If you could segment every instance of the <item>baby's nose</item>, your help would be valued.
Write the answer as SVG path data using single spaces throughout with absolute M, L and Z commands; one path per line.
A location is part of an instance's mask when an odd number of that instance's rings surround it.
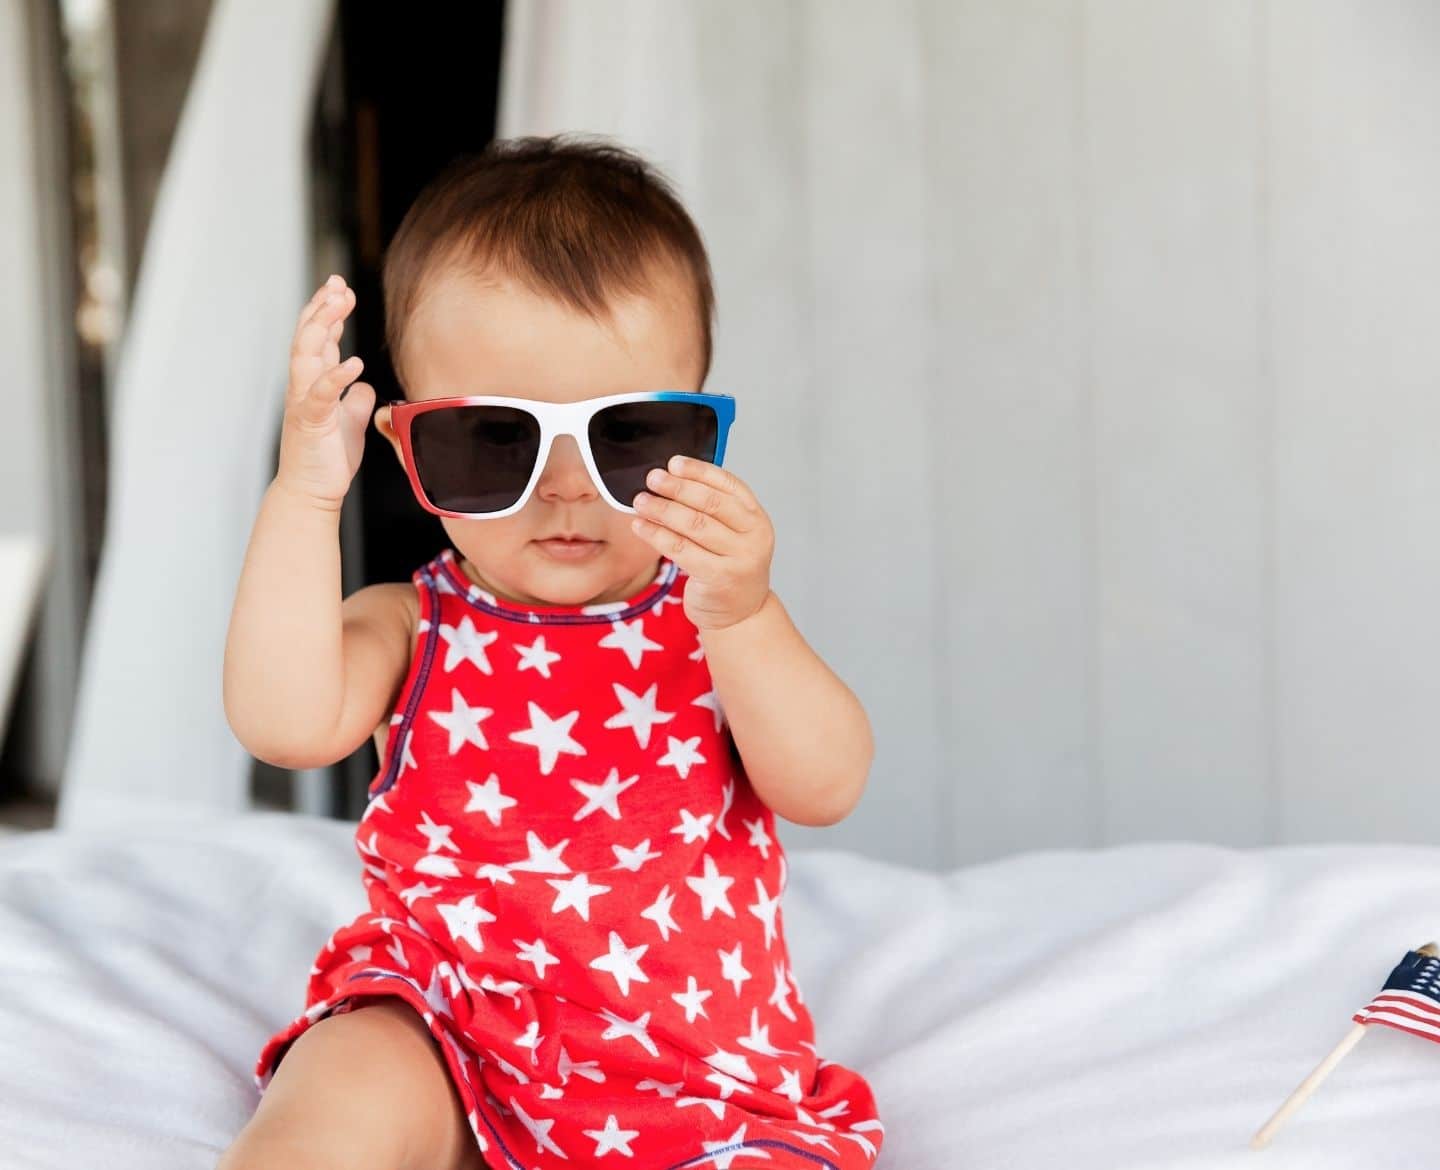
M 538 493 L 544 498 L 582 499 L 596 497 L 598 493 L 586 467 L 579 446 L 571 435 L 556 436 L 537 487 Z

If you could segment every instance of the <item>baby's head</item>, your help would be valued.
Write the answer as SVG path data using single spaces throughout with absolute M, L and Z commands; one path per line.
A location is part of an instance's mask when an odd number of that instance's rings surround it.
M 699 232 L 663 177 L 637 156 L 611 143 L 558 136 L 502 140 L 446 169 L 416 198 L 387 249 L 382 269 L 387 348 L 406 400 L 487 394 L 564 403 L 632 391 L 701 389 L 710 367 L 714 307 L 710 267 Z M 630 528 L 632 517 L 607 504 L 590 478 L 574 437 L 558 435 L 533 494 L 519 512 L 496 519 L 440 518 L 472 579 L 498 596 L 529 604 L 581 605 L 617 600 L 643 590 L 655 573 L 659 554 Z M 598 542 L 585 556 L 560 558 L 536 542 L 573 533 Z M 375 413 L 375 425 L 402 457 L 387 405 Z

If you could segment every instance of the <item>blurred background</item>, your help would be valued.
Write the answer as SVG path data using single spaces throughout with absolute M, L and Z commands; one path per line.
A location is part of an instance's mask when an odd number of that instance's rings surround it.
M 327 272 L 342 271 L 359 293 L 347 339 L 383 400 L 398 393 L 381 350 L 380 258 L 410 199 L 446 161 L 499 135 L 592 132 L 639 150 L 672 179 L 710 247 L 720 309 L 710 387 L 739 402 L 727 463 L 754 487 L 777 524 L 774 585 L 807 638 L 861 696 L 876 728 L 877 756 L 862 804 L 837 827 L 779 826 L 788 847 L 836 847 L 934 869 L 1017 853 L 1177 838 L 1240 846 L 1350 840 L 1433 843 L 1440 835 L 1440 486 L 1440 5 L 1431 0 L 648 0 L 512 0 L 433 7 L 291 0 L 0 0 L 0 701 L 0 818 L 9 829 L 119 826 L 163 814 L 264 807 L 357 818 L 378 763 L 370 743 L 333 768 L 292 774 L 253 761 L 228 732 L 219 695 L 225 628 L 251 521 L 273 469 L 293 316 Z M 445 543 L 374 432 L 341 521 L 346 594 L 371 581 L 401 580 Z

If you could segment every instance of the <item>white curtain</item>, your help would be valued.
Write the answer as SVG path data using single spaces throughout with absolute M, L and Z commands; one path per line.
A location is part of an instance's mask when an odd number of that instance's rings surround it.
M 87 629 L 76 724 L 60 792 L 56 826 L 114 828 L 132 820 L 249 807 L 249 758 L 224 718 L 221 687 L 224 643 L 236 581 L 263 488 L 273 474 L 273 446 L 281 415 L 293 323 L 312 286 L 306 139 L 331 12 L 330 0 L 216 0 L 153 213 L 114 384 L 106 526 L 102 559 Z
M 1432 787 L 1440 758 L 1440 440 L 1440 298 L 1440 7 L 1425 0 L 894 0 L 699 0 L 695 3 L 510 0 L 502 132 L 609 134 L 647 154 L 673 177 L 712 249 L 721 314 L 710 386 L 738 396 L 729 464 L 754 486 L 777 523 L 776 586 L 806 635 L 867 702 L 879 743 L 868 792 L 851 819 L 826 830 L 785 829 L 787 839 L 942 867 L 1029 848 L 1077 848 L 1173 837 L 1239 845 L 1324 840 L 1434 841 L 1440 828 Z

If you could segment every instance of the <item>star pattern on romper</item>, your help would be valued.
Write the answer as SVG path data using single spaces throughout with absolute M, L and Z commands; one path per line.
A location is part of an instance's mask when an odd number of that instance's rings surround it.
M 624 653 L 632 668 L 639 668 L 643 655 L 648 651 L 662 651 L 664 647 L 646 637 L 643 628 L 644 618 L 636 618 L 631 621 L 615 620 L 611 633 L 599 641 L 598 646 L 617 649 Z
M 495 916 L 476 903 L 475 894 L 469 894 L 457 902 L 449 903 L 438 902 L 434 904 L 452 938 L 462 939 L 476 952 L 483 950 L 483 942 L 478 929 L 481 924 L 495 921 Z
M 520 961 L 532 964 L 535 968 L 537 980 L 542 982 L 545 977 L 545 969 L 547 965 L 559 965 L 561 960 L 548 951 L 543 939 L 538 938 L 532 942 L 526 943 L 519 939 L 513 940 L 517 948 L 517 956 Z
M 670 930 L 679 931 L 678 924 L 674 921 L 670 911 L 675 895 L 671 893 L 667 883 L 661 890 L 654 901 L 640 912 L 640 917 L 653 921 L 661 933 L 662 941 L 668 941 Z
M 566 753 L 582 756 L 586 754 L 586 749 L 569 735 L 569 731 L 579 717 L 580 711 L 573 710 L 557 719 L 552 719 L 532 700 L 528 700 L 528 706 L 531 722 L 530 726 L 522 731 L 510 733 L 510 740 L 536 747 L 540 754 L 540 771 L 547 775 L 552 771 L 559 754 Z
M 589 1129 L 581 1130 L 585 1135 L 594 1139 L 596 1143 L 593 1156 L 598 1157 L 616 1150 L 630 1158 L 635 1154 L 629 1147 L 629 1142 L 639 1136 L 640 1130 L 620 1130 L 615 1116 L 610 1113 L 602 1130 Z
M 558 891 L 551 908 L 552 913 L 557 914 L 566 909 L 572 909 L 584 920 L 589 921 L 590 900 L 599 895 L 609 892 L 611 887 L 590 883 L 588 875 L 582 872 L 569 879 L 546 879 L 547 883 Z
M 696 746 L 701 742 L 701 736 L 694 736 L 682 741 L 674 736 L 667 736 L 669 750 L 656 763 L 675 768 L 682 778 L 688 778 L 690 768 L 698 764 L 706 762 L 705 757 L 699 753 Z
M 633 872 L 638 872 L 645 862 L 662 856 L 661 852 L 650 850 L 650 839 L 646 838 L 633 848 L 629 848 L 613 843 L 611 847 L 617 858 L 616 868 L 620 868 Z
M 649 982 L 648 976 L 641 970 L 638 960 L 648 948 L 648 944 L 642 944 L 635 947 L 627 947 L 617 932 L 612 929 L 609 933 L 609 952 L 597 957 L 589 963 L 589 967 L 610 973 L 615 980 L 622 996 L 629 997 L 631 981 Z
M 717 950 L 722 964 L 722 979 L 729 981 L 734 985 L 735 995 L 739 996 L 742 983 L 751 978 L 751 973 L 742 966 L 742 942 L 737 941 L 731 951 Z
M 716 1170 L 730 1170 L 733 1159 L 743 1156 L 770 1159 L 770 1153 L 762 1147 L 744 1146 L 746 1125 L 742 1124 L 729 1138 L 718 1141 L 703 1141 L 704 1150 L 710 1154 Z
M 692 1023 L 697 1016 L 707 1016 L 703 1004 L 704 1000 L 713 995 L 713 991 L 699 988 L 694 975 L 688 975 L 687 980 L 687 990 L 683 993 L 672 993 L 671 997 L 684 1009 L 687 1023 Z
M 533 669 L 546 679 L 551 678 L 550 666 L 561 660 L 561 654 L 547 649 L 544 635 L 538 635 L 533 643 L 527 646 L 516 642 L 515 647 L 520 656 L 517 666 L 517 672 Z
M 647 1026 L 652 1013 L 648 1010 L 632 1021 L 602 1008 L 598 1014 L 608 1022 L 608 1027 L 601 1033 L 601 1039 L 611 1041 L 624 1037 L 629 1037 L 639 1044 L 653 1057 L 658 1057 L 659 1051 L 653 1039 L 649 1036 Z
M 448 675 L 461 661 L 468 661 L 484 674 L 491 675 L 493 671 L 485 649 L 500 637 L 498 631 L 479 632 L 470 617 L 466 614 L 456 626 L 441 622 L 438 628 L 439 635 L 446 642 L 447 647 L 442 669 Z
M 628 727 L 632 729 L 641 748 L 648 747 L 652 725 L 667 722 L 675 718 L 675 713 L 659 711 L 656 705 L 657 683 L 652 683 L 643 695 L 637 695 L 622 684 L 612 683 L 613 689 L 622 709 L 606 720 L 604 726 L 611 729 Z
M 749 912 L 761 920 L 765 933 L 764 937 L 766 949 L 769 950 L 772 942 L 777 935 L 776 918 L 780 904 L 780 894 L 768 899 L 762 880 L 758 876 L 754 879 L 756 890 L 757 902 L 748 906 Z
M 735 879 L 719 872 L 713 857 L 707 853 L 704 857 L 705 872 L 703 877 L 688 876 L 685 883 L 700 897 L 702 917 L 707 921 L 716 909 L 734 918 L 735 912 L 729 902 L 726 891 Z
M 500 788 L 498 777 L 493 771 L 482 784 L 469 780 L 465 781 L 469 794 L 469 799 L 463 811 L 467 813 L 474 812 L 481 812 L 488 818 L 492 826 L 500 826 L 503 810 L 516 806 L 519 801 L 504 794 Z
M 620 781 L 618 768 L 612 767 L 606 779 L 601 784 L 593 784 L 574 778 L 570 783 L 587 799 L 581 808 L 575 812 L 573 819 L 579 821 L 598 809 L 604 811 L 613 821 L 621 818 L 617 802 L 618 795 L 639 781 L 638 773 Z
M 434 710 L 427 712 L 433 721 L 446 729 L 449 735 L 448 751 L 451 756 L 455 755 L 461 746 L 468 743 L 483 749 L 488 749 L 488 744 L 479 723 L 494 713 L 490 708 L 469 706 L 456 688 L 451 687 L 451 708 L 449 712 Z

